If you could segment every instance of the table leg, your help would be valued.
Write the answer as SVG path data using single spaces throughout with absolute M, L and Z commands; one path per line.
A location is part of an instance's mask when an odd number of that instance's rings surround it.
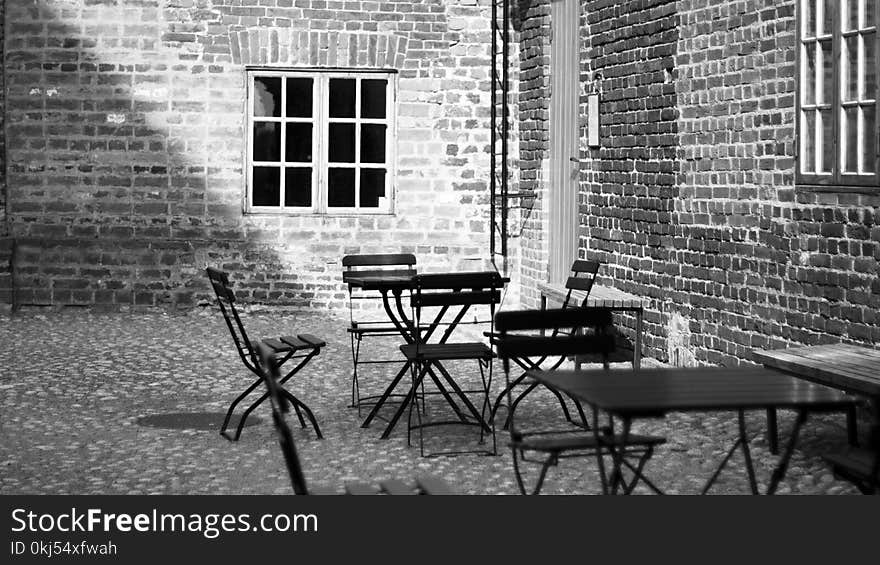
M 772 407 L 766 409 L 767 417 L 767 437 L 771 454 L 777 455 L 779 451 L 778 442 L 778 424 L 776 408 Z
M 394 390 L 402 378 L 410 368 L 411 363 L 407 362 L 401 369 L 383 393 L 379 400 L 374 405 L 367 417 L 361 425 L 362 428 L 367 428 Z
M 641 368 L 642 345 L 643 323 L 643 309 L 641 308 L 636 311 L 636 331 L 634 349 L 633 366 L 636 371 Z
M 609 494 L 609 489 L 608 480 L 604 458 L 604 444 L 599 425 L 599 420 L 598 411 L 595 406 L 592 406 L 593 422 L 592 429 L 596 447 L 595 450 L 603 495 Z
M 807 419 L 808 414 L 806 410 L 798 410 L 797 417 L 785 450 L 777 466 L 773 471 L 771 477 L 771 481 L 767 490 L 768 495 L 774 494 L 779 484 L 785 476 L 790 459 L 797 441 L 800 430 Z
M 849 445 L 854 447 L 859 445 L 857 423 L 857 410 L 855 404 L 847 409 L 847 432 Z
M 755 472 L 751 456 L 745 421 L 744 410 L 738 410 L 738 420 L 740 439 L 740 446 L 744 456 L 746 468 L 749 480 L 749 483 L 752 494 L 759 494 Z

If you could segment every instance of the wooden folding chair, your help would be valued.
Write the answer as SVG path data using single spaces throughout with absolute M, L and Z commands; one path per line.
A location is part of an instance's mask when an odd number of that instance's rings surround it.
M 343 256 L 343 281 L 347 283 L 350 320 L 348 331 L 351 343 L 352 369 L 351 390 L 352 406 L 357 408 L 360 415 L 360 408 L 365 405 L 373 405 L 381 395 L 370 395 L 362 397 L 360 393 L 360 373 L 359 368 L 363 365 L 378 365 L 402 363 L 401 358 L 377 358 L 361 359 L 362 349 L 366 338 L 400 338 L 399 330 L 385 317 L 380 315 L 369 318 L 366 309 L 361 306 L 373 306 L 373 311 L 382 298 L 376 291 L 366 291 L 351 283 L 354 278 L 374 275 L 387 276 L 415 276 L 416 257 L 412 254 L 355 254 Z
M 480 428 L 480 444 L 484 443 L 485 433 L 492 436 L 491 454 L 497 454 L 494 425 L 486 417 L 488 413 L 492 378 L 492 361 L 495 355 L 485 342 L 451 342 L 450 338 L 457 327 L 464 324 L 487 323 L 491 326 L 496 306 L 501 301 L 501 290 L 504 284 L 502 277 L 496 271 L 483 272 L 417 275 L 413 280 L 412 304 L 415 314 L 413 333 L 414 341 L 399 348 L 411 365 L 413 378 L 412 387 L 403 407 L 408 404 L 410 410 L 408 421 L 408 442 L 413 429 L 418 430 L 421 455 L 426 456 L 423 428 L 452 424 L 474 425 Z M 430 376 L 445 399 L 457 415 L 457 420 L 423 422 L 421 410 L 417 410 L 418 424 L 411 423 L 417 392 L 422 386 L 426 376 Z M 480 372 L 482 388 L 476 391 L 464 391 L 443 365 L 444 361 L 468 361 L 476 361 Z M 473 306 L 489 306 L 489 320 L 465 322 L 465 317 Z M 465 392 L 478 392 L 482 397 L 482 408 L 478 411 Z M 430 340 L 441 326 L 445 327 L 440 338 L 435 341 Z M 431 455 L 447 455 L 474 452 L 470 451 L 450 451 Z M 429 308 L 434 318 L 424 323 Z M 448 323 L 444 321 L 447 314 L 452 318 Z M 457 400 L 463 404 L 466 409 L 459 408 Z M 443 383 L 449 386 L 448 392 Z
M 600 266 L 599 262 L 595 261 L 575 260 L 571 267 L 571 274 L 564 285 L 567 290 L 560 309 L 585 306 Z M 521 384 L 526 378 L 526 370 L 539 369 L 547 362 L 547 358 L 531 359 L 524 357 L 513 357 L 510 359 L 522 369 L 522 373 L 510 383 L 509 387 L 515 387 Z M 545 386 L 556 397 L 561 407 L 566 420 L 581 427 L 588 428 L 586 416 L 580 403 L 576 399 L 571 399 L 577 409 L 580 421 L 575 423 L 561 392 Z M 509 407 L 503 429 L 508 429 L 512 414 L 521 401 L 538 386 L 539 382 L 532 382 L 520 393 Z M 498 409 L 509 391 L 506 387 L 497 396 L 490 415 L 493 420 Z M 565 361 L 565 357 L 560 357 L 543 369 L 550 370 L 557 368 Z M 573 292 L 578 292 L 579 300 L 576 305 L 572 304 Z M 546 309 L 546 296 L 541 305 L 541 310 Z M 492 336 L 493 343 L 497 342 L 497 335 Z
M 583 307 L 577 308 L 501 312 L 496 316 L 495 327 L 498 332 L 497 353 L 502 360 L 507 382 L 508 403 L 512 394 L 510 384 L 511 360 L 518 358 L 545 358 L 553 356 L 569 357 L 597 353 L 604 358 L 603 369 L 608 370 L 607 358 L 614 348 L 612 311 L 604 308 Z M 540 463 L 538 478 L 530 493 L 539 494 L 550 466 L 556 466 L 560 459 L 572 457 L 601 457 L 611 454 L 608 444 L 624 450 L 622 463 L 634 474 L 628 484 L 620 477 L 616 477 L 624 486 L 625 492 L 631 492 L 641 480 L 656 492 L 660 492 L 642 473 L 642 469 L 652 455 L 654 447 L 665 442 L 663 437 L 628 434 L 625 445 L 623 435 L 612 433 L 613 426 L 602 427 L 601 434 L 543 429 L 524 431 L 518 428 L 511 411 L 509 431 L 514 470 L 519 489 L 524 494 L 528 493 L 520 466 L 522 461 Z M 532 454 L 543 456 L 543 460 L 531 459 Z
M 286 422 L 285 414 L 289 412 L 289 399 L 279 384 L 279 371 L 274 350 L 264 343 L 260 343 L 257 347 L 259 358 L 259 367 L 262 380 L 264 381 L 272 410 L 273 421 L 279 437 L 279 442 L 294 492 L 298 495 L 319 494 L 338 494 L 331 489 L 308 487 L 301 465 L 292 433 Z M 344 486 L 346 494 L 359 495 L 368 494 L 411 495 L 415 494 L 436 495 L 454 494 L 446 482 L 434 476 L 419 476 L 412 482 L 407 482 L 397 479 L 392 479 L 380 482 L 378 486 L 367 483 L 351 483 Z
M 253 342 L 249 338 L 237 310 L 235 295 L 229 282 L 228 273 L 209 267 L 207 273 L 217 297 L 219 307 L 231 334 L 238 353 L 245 367 L 259 377 L 243 391 L 230 405 L 220 431 L 221 435 L 233 441 L 238 441 L 248 416 L 256 408 L 268 398 L 268 392 L 260 396 L 242 413 L 234 434 L 230 435 L 227 430 L 236 407 L 260 385 L 262 378 L 257 351 L 257 346 L 261 344 L 269 348 L 278 359 L 278 366 L 293 360 L 299 361 L 283 378 L 278 381 L 280 394 L 288 399 L 294 407 L 302 427 L 306 426 L 302 412 L 308 418 L 318 438 L 322 438 L 321 431 L 313 414 L 307 405 L 281 386 L 310 362 L 327 343 L 311 334 L 290 335 Z

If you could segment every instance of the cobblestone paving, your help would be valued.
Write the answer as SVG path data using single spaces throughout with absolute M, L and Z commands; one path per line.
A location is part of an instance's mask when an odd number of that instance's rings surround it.
M 228 331 L 217 310 L 207 309 L 180 314 L 27 311 L 0 318 L 0 494 L 249 494 L 291 492 L 266 405 L 255 411 L 260 421 L 246 428 L 239 442 L 230 442 L 219 436 L 217 417 L 251 380 L 234 351 Z M 312 483 L 333 487 L 352 481 L 375 481 L 429 472 L 446 478 L 460 494 L 516 494 L 505 431 L 498 434 L 499 456 L 466 455 L 422 459 L 416 446 L 407 447 L 405 426 L 399 426 L 389 440 L 379 439 L 384 422 L 362 430 L 357 410 L 349 408 L 351 364 L 345 318 L 324 315 L 277 312 L 253 312 L 244 318 L 253 338 L 307 332 L 323 337 L 329 344 L 319 357 L 292 381 L 289 388 L 314 410 L 326 439 L 318 441 L 310 429 L 294 428 L 306 476 Z M 736 420 L 732 415 L 687 414 L 644 423 L 635 430 L 666 435 L 669 439 L 646 467 L 650 477 L 669 493 L 696 493 L 736 436 Z M 811 417 L 780 493 L 847 494 L 857 491 L 835 478 L 817 455 L 843 446 L 845 438 L 842 415 Z M 595 460 L 571 459 L 550 470 L 545 493 L 590 494 L 599 492 Z M 516 414 L 520 425 L 559 419 L 559 407 L 548 393 L 534 393 Z M 476 428 L 433 428 L 428 439 L 431 449 L 476 447 Z M 752 444 L 759 480 L 766 485 L 774 460 L 760 431 L 764 429 L 764 414 L 749 415 L 750 428 L 757 434 Z M 174 413 L 209 414 L 209 428 L 171 429 L 145 425 L 153 417 Z M 741 455 L 736 455 L 712 492 L 745 494 L 748 490 Z M 391 367 L 374 365 L 372 379 L 365 378 L 364 391 L 376 391 Z M 782 411 L 779 418 L 783 441 L 793 415 Z M 494 389 L 499 390 L 504 375 L 496 370 Z M 396 351 L 390 343 L 383 354 Z

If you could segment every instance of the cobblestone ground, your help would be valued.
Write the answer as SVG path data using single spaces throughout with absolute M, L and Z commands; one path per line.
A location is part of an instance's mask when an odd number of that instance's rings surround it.
M 259 422 L 246 428 L 239 442 L 230 442 L 218 435 L 218 416 L 252 379 L 237 358 L 226 326 L 216 309 L 207 309 L 181 314 L 143 313 L 41 312 L 27 311 L 0 318 L 0 494 L 251 494 L 291 492 L 266 405 L 256 411 Z M 310 429 L 294 429 L 306 476 L 312 483 L 333 487 L 352 481 L 374 481 L 429 472 L 446 478 L 458 492 L 470 494 L 510 494 L 517 493 L 504 431 L 498 431 L 499 456 L 464 455 L 422 459 L 417 446 L 407 447 L 405 426 L 399 426 L 389 440 L 379 440 L 383 421 L 362 430 L 357 410 L 349 407 L 351 361 L 345 319 L 328 315 L 254 312 L 244 317 L 253 338 L 307 332 L 326 338 L 329 347 L 288 386 L 316 413 L 326 439 L 318 441 Z M 696 493 L 736 436 L 736 420 L 732 415 L 686 414 L 642 424 L 636 429 L 669 437 L 648 465 L 649 476 L 669 493 Z M 811 417 L 780 492 L 803 494 L 849 494 L 857 491 L 834 478 L 818 455 L 839 448 L 846 442 L 841 415 Z M 590 494 L 599 492 L 595 460 L 571 459 L 550 470 L 545 493 Z M 561 419 L 559 407 L 548 393 L 535 393 L 521 406 L 516 419 L 521 426 Z M 430 449 L 476 448 L 476 428 L 433 428 L 427 438 Z M 751 445 L 761 483 L 766 484 L 774 460 L 762 435 L 764 416 L 755 412 L 747 419 L 756 436 Z M 735 455 L 732 464 L 722 473 L 713 493 L 744 493 L 748 491 L 741 455 Z M 194 424 L 183 430 L 146 425 L 157 416 L 183 412 Z M 378 390 L 391 367 L 375 366 L 363 385 L 364 392 Z M 782 440 L 792 421 L 791 413 L 780 413 Z M 499 390 L 504 375 L 496 370 L 494 389 Z M 207 414 L 208 425 L 197 426 L 197 414 Z M 454 371 L 475 373 L 475 367 L 453 367 Z M 389 344 L 383 354 L 393 354 L 396 348 Z M 432 416 L 443 408 L 430 406 Z

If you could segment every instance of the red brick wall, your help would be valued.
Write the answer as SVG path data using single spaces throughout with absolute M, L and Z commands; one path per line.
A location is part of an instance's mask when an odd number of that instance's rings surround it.
M 208 297 L 202 268 L 212 264 L 231 270 L 243 294 L 255 300 L 317 306 L 342 306 L 341 255 L 354 252 L 413 251 L 422 265 L 454 266 L 465 256 L 487 256 L 489 59 L 488 7 L 471 0 L 439 0 L 337 3 L 283 0 L 242 2 L 173 0 L 126 2 L 86 0 L 42 0 L 10 4 L 5 71 L 8 84 L 10 227 L 18 245 L 15 273 L 20 304 L 97 304 L 112 308 L 165 305 L 188 306 Z M 397 215 L 376 217 L 269 217 L 243 214 L 244 65 L 382 67 L 399 70 Z
M 0 72 L 0 311 L 9 309 L 13 300 L 11 264 L 12 260 L 12 239 L 7 237 L 7 215 L 6 158 L 5 125 L 6 104 L 5 97 L 5 84 L 3 76 Z M 0 60 L 2 60 L 4 51 L 5 7 L 5 0 L 0 0 Z
M 538 295 L 533 282 L 546 279 L 547 261 L 546 238 L 541 236 L 545 229 L 549 214 L 544 197 L 549 176 L 547 161 L 549 157 L 550 35 L 550 4 L 541 0 L 518 0 L 517 5 L 517 25 L 520 29 L 519 133 L 520 141 L 519 179 L 522 190 L 535 192 L 536 197 L 533 201 L 523 203 L 529 206 L 522 211 L 522 236 L 519 240 L 522 304 L 527 305 L 537 305 Z
M 756 348 L 843 340 L 870 343 L 880 342 L 880 286 L 876 267 L 880 254 L 880 229 L 875 226 L 880 200 L 880 187 L 867 193 L 818 193 L 795 185 L 795 1 L 640 0 L 636 1 L 584 0 L 582 82 L 598 71 L 603 74 L 601 149 L 583 150 L 581 254 L 605 262 L 602 281 L 654 300 L 647 316 L 647 354 L 679 364 L 709 363 L 736 364 Z M 523 272 L 524 285 L 533 287 L 547 275 Z M 527 235 L 538 243 L 546 237 L 546 230 L 536 229 Z
M 7 232 L 6 209 L 7 196 L 6 179 L 6 154 L 5 131 L 5 116 L 6 112 L 5 93 L 5 82 L 3 74 L 0 72 L 0 237 L 6 236 Z M 4 51 L 5 9 L 5 0 L 0 0 L 0 60 L 2 60 Z
M 747 358 L 752 348 L 845 340 L 868 343 L 880 343 L 880 281 L 877 277 L 877 261 L 880 257 L 880 230 L 874 224 L 880 212 L 880 186 L 866 194 L 813 192 L 795 186 L 795 63 L 796 25 L 794 0 L 710 3 L 694 0 L 680 0 L 681 39 L 679 43 L 677 84 L 681 154 L 680 199 L 676 206 L 675 262 L 670 310 L 678 313 L 690 328 L 689 346 L 698 361 L 733 363 L 736 358 Z

